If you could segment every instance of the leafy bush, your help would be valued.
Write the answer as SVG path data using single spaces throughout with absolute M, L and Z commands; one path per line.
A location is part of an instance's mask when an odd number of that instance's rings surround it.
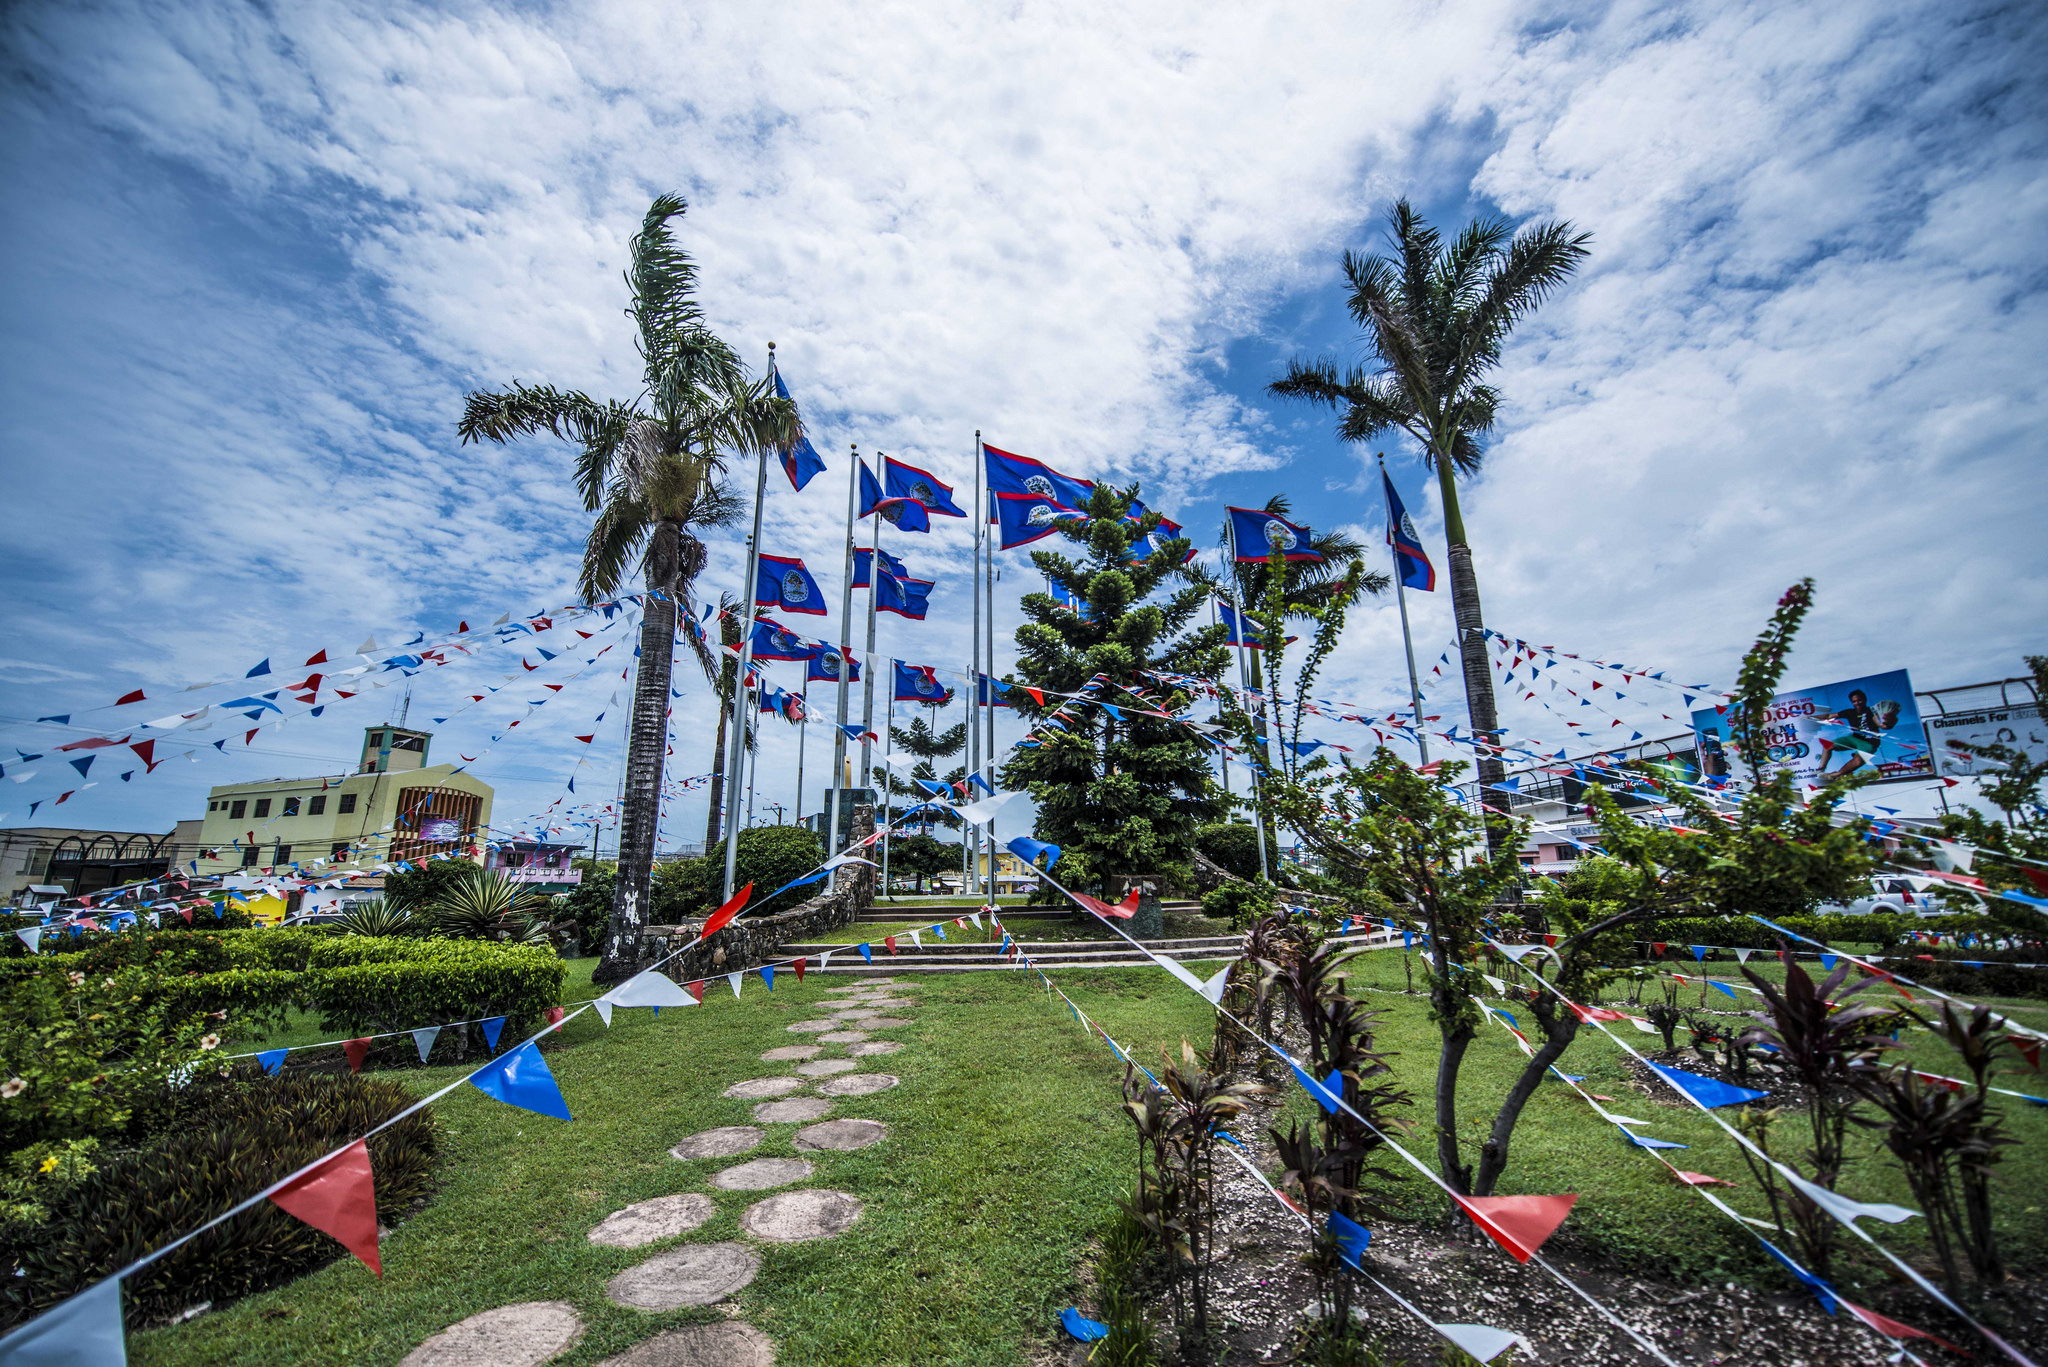
M 547 947 L 486 942 L 432 939 L 396 941 L 391 957 L 340 966 L 315 968 L 301 977 L 299 1004 L 320 1013 L 323 1030 L 364 1035 L 498 1015 L 507 1016 L 515 1038 L 538 1028 L 545 1010 L 559 1004 L 567 966 Z
M 754 884 L 755 896 L 746 909 L 745 915 L 762 915 L 789 909 L 817 893 L 816 886 L 796 887 L 769 901 L 767 895 L 818 867 L 825 858 L 819 836 L 805 828 L 794 826 L 749 827 L 739 833 L 736 857 L 736 888 Z M 708 914 L 723 901 L 724 851 L 722 844 L 698 859 L 669 861 L 656 867 L 651 920 L 657 924 L 672 924 Z
M 1276 901 L 1277 890 L 1270 884 L 1258 882 L 1242 883 L 1231 882 L 1220 885 L 1202 897 L 1202 911 L 1207 916 L 1228 920 L 1233 930 L 1241 931 L 1272 911 Z
M 350 906 L 337 926 L 343 934 L 369 936 L 392 936 L 408 934 L 419 928 L 410 912 L 383 899 L 379 899 Z
M 55 1303 L 168 1239 L 200 1225 L 311 1160 L 355 1138 L 412 1103 L 414 1097 L 398 1084 L 345 1074 L 254 1077 L 239 1074 L 190 1087 L 167 1104 L 155 1137 L 131 1150 L 99 1156 L 96 1169 L 72 1185 L 39 1221 L 14 1220 L 0 1230 L 0 1251 L 23 1275 L 7 1279 L 0 1319 L 15 1322 Z M 199 1238 L 124 1283 L 124 1301 L 132 1325 L 158 1320 L 199 1301 L 222 1301 L 277 1285 L 345 1254 L 335 1241 L 265 1202 Z M 423 1110 L 368 1140 L 380 1223 L 396 1224 L 430 1188 L 439 1140 L 431 1115 Z
M 1195 847 L 1205 856 L 1228 872 L 1248 880 L 1259 879 L 1261 865 L 1256 828 L 1245 821 L 1205 825 L 1198 828 L 1195 835 Z
M 465 865 L 465 874 L 442 885 L 434 900 L 418 910 L 435 933 L 455 938 L 533 941 L 545 939 L 543 922 L 537 927 L 534 918 L 545 906 L 545 899 L 503 874 L 474 865 Z
M 607 928 L 613 901 L 616 877 L 616 865 L 609 863 L 600 864 L 595 861 L 579 860 L 575 865 L 583 874 L 582 882 L 560 900 L 555 915 L 564 915 L 574 923 L 577 938 L 583 954 L 595 953 Z
M 403 872 L 390 872 L 385 875 L 385 901 L 395 907 L 414 909 L 430 906 L 441 900 L 451 888 L 469 876 L 470 871 L 479 868 L 478 864 L 462 858 L 432 860 L 418 864 Z

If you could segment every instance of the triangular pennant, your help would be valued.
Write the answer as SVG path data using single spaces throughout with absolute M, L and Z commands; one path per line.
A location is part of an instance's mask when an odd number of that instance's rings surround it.
M 1732 1187 L 1736 1186 L 1734 1182 L 1709 1175 L 1681 1170 L 1671 1169 L 1677 1181 L 1692 1186 L 1707 1186 L 1714 1185 Z
M 39 953 L 39 943 L 44 930 L 41 926 L 18 929 L 14 933 L 23 942 L 31 954 Z
M 1370 1231 L 1337 1211 L 1331 1210 L 1327 1225 L 1328 1232 L 1336 1239 L 1340 1259 L 1355 1270 L 1364 1271 L 1360 1266 L 1360 1259 L 1370 1243 Z
M 694 980 L 685 985 L 685 989 L 698 1004 L 702 1004 L 705 988 L 705 980 Z
M 863 942 L 855 947 L 867 963 L 872 964 L 872 957 L 871 946 L 869 942 Z
M 1520 1342 L 1520 1337 L 1510 1332 L 1487 1326 L 1464 1324 L 1433 1324 L 1434 1329 L 1469 1356 L 1481 1363 L 1486 1363 Z
M 1872 1328 L 1894 1340 L 1913 1338 L 1929 1340 L 1966 1357 L 1971 1355 L 1956 1345 L 1938 1336 L 1839 1298 L 1838 1303 Z
M 610 1026 L 614 1004 L 606 999 L 601 998 L 594 1001 L 592 1005 L 606 1026 Z
M 1710 1108 L 1764 1099 L 1769 1093 L 1735 1086 L 1721 1081 L 1652 1062 L 1647 1065 L 1664 1078 L 1703 1106 Z
M 1526 1263 L 1568 1215 L 1578 1197 L 1574 1194 L 1495 1197 L 1453 1197 L 1476 1224 L 1520 1262 Z
M 496 1050 L 500 1036 L 508 1018 L 502 1016 L 484 1019 L 480 1024 L 486 1039 L 488 1049 L 492 1051 Z
M 725 975 L 735 997 L 740 997 L 742 989 L 742 973 L 736 971 Z
M 373 1271 L 381 1276 L 373 1173 L 365 1140 L 357 1140 L 269 1195 L 270 1201 L 291 1216 L 333 1237 Z
M 259 1065 L 265 1073 L 274 1076 L 278 1074 L 289 1051 L 285 1048 L 258 1052 L 255 1056 Z
M 1898 1224 L 1921 1214 L 1907 1208 L 1886 1203 L 1868 1203 L 1858 1202 L 1813 1183 L 1778 1165 L 1780 1173 L 1807 1198 L 1845 1223 L 1853 1225 L 1855 1219 L 1868 1216 L 1891 1224 Z
M 21 1367 L 125 1367 L 126 1359 L 120 1277 L 114 1275 L 96 1283 L 0 1338 L 0 1361 Z
M 892 956 L 896 955 L 897 951 L 896 940 L 895 936 L 891 935 L 886 937 L 884 942 L 888 953 Z
M 568 1120 L 572 1118 L 560 1091 L 535 1044 L 528 1041 L 471 1077 L 469 1081 L 481 1091 L 499 1101 L 541 1114 Z
M 358 1038 L 344 1041 L 342 1046 L 352 1073 L 358 1074 L 373 1042 L 368 1038 Z
M 1328 1081 L 1318 1081 L 1297 1065 L 1290 1065 L 1297 1080 L 1309 1094 L 1327 1112 L 1335 1115 L 1341 1103 L 1342 1081 L 1341 1072 L 1334 1071 Z
M 800 957 L 794 960 L 793 967 L 795 974 L 800 985 L 803 981 L 806 967 L 806 958 Z
M 707 938 L 728 924 L 746 904 L 751 895 L 753 886 L 751 881 L 707 918 L 698 938 Z
M 769 991 L 773 992 L 774 982 L 774 969 L 772 965 L 764 964 L 759 967 L 758 971 Z
M 695 1000 L 671 979 L 654 969 L 648 969 L 623 982 L 599 1000 L 615 1007 L 638 1007 L 687 1006 L 695 1004 Z

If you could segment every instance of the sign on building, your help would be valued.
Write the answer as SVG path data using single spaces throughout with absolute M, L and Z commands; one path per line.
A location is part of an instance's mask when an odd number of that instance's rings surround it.
M 1933 777 L 1934 770 L 1908 671 L 1899 670 L 1777 695 L 1772 699 L 1759 742 L 1764 748 L 1762 768 L 1788 770 L 1801 787 L 1816 784 L 1827 778 L 1859 773 L 1887 782 Z M 1691 714 L 1702 770 L 1709 778 L 1744 774 L 1748 768 L 1732 738 L 1733 712 L 1707 708 Z
M 2048 760 L 2048 725 L 2044 725 L 2041 706 L 2037 703 L 2019 706 L 1999 706 L 1930 716 L 1926 723 L 1936 763 L 1942 776 L 1967 777 L 2002 768 L 2003 764 L 1960 748 L 2001 745 L 2014 752 L 2023 753 L 2029 763 L 2038 764 Z

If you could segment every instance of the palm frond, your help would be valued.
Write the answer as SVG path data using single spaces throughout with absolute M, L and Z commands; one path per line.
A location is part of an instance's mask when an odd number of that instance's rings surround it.
M 577 484 L 587 510 L 596 511 L 615 455 L 636 415 L 631 408 L 613 401 L 601 403 L 578 391 L 563 391 L 547 385 L 526 386 L 516 382 L 505 392 L 475 391 L 466 396 L 463 416 L 457 424 L 461 443 L 489 440 L 503 444 L 515 437 L 544 433 L 581 444 L 576 469 Z
M 624 277 L 632 300 L 625 312 L 634 319 L 640 333 L 636 343 L 645 363 L 649 390 L 656 388 L 656 377 L 673 366 L 677 349 L 688 335 L 701 331 L 702 311 L 695 298 L 696 269 L 690 255 L 677 245 L 668 223 L 686 212 L 686 204 L 680 197 L 664 194 L 653 200 L 644 218 L 641 231 L 630 240 L 630 263 Z
M 1516 323 L 1535 309 L 1571 277 L 1590 254 L 1591 232 L 1576 232 L 1567 220 L 1544 223 L 1514 238 L 1487 279 L 1483 294 L 1469 316 L 1464 331 L 1472 339 L 1468 349 L 1497 351 L 1499 342 Z
M 589 534 L 579 578 L 579 588 L 587 603 L 612 597 L 622 584 L 627 568 L 644 547 L 655 520 L 646 504 L 624 489 L 616 489 L 614 496 L 605 503 Z

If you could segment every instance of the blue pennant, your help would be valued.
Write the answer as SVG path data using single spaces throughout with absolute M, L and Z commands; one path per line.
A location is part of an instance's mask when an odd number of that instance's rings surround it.
M 468 1079 L 479 1090 L 499 1101 L 534 1112 L 566 1120 L 572 1118 L 562 1095 L 535 1043 L 528 1041 Z

